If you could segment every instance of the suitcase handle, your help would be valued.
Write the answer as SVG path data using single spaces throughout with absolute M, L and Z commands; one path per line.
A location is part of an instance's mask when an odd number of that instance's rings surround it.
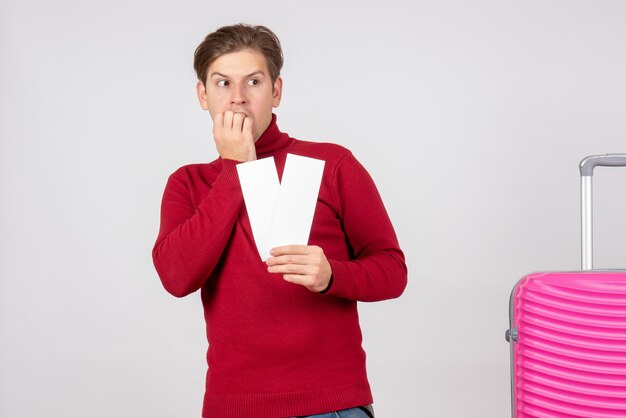
M 589 156 L 583 159 L 580 164 L 580 170 L 581 176 L 593 176 L 593 171 L 596 166 L 606 166 L 619 167 L 626 166 L 626 154 L 606 154 L 604 155 L 597 155 Z
M 591 270 L 593 267 L 593 229 L 592 190 L 592 183 L 593 171 L 596 166 L 602 166 L 621 167 L 626 166 L 626 154 L 607 154 L 603 155 L 595 155 L 584 158 L 580 163 L 581 185 L 581 248 L 582 270 Z

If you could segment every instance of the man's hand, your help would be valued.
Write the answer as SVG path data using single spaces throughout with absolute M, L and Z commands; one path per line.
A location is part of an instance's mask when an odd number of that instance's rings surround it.
M 243 113 L 236 113 L 231 111 L 227 111 L 223 113 L 216 113 L 213 122 L 213 133 L 216 146 L 220 156 L 224 159 L 229 159 L 243 162 L 256 160 L 256 152 L 252 132 L 252 120 Z
M 275 273 L 283 273 L 283 279 L 289 282 L 301 285 L 313 292 L 321 292 L 327 288 L 332 274 L 332 269 L 322 249 L 318 246 L 294 245 L 289 245 L 273 248 L 270 253 L 272 256 L 266 262 L 268 266 L 268 272 Z

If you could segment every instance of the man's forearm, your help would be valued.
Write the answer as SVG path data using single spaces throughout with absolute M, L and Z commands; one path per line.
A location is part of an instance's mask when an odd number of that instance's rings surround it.
M 356 260 L 347 261 L 329 260 L 333 270 L 333 283 L 326 294 L 358 301 L 371 302 L 400 297 L 407 285 L 407 270 L 402 251 L 398 249 L 388 249 L 390 250 L 379 251 Z
M 172 176 L 169 181 L 164 194 L 161 213 L 161 229 L 152 252 L 154 264 L 165 289 L 176 297 L 183 297 L 199 289 L 210 275 L 221 257 L 243 203 L 243 199 L 238 181 L 234 162 L 224 159 L 222 172 L 212 186 L 206 198 L 195 209 L 190 201 L 183 181 Z

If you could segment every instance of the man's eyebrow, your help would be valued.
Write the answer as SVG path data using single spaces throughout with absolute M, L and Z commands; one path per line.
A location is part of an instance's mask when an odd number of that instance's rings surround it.
M 245 78 L 247 78 L 257 75 L 265 75 L 265 74 L 262 70 L 258 70 L 256 71 L 255 71 L 247 75 Z
M 258 74 L 262 75 L 266 75 L 265 74 L 262 70 L 257 70 L 245 76 L 244 78 L 248 78 Z M 229 76 L 223 74 L 218 72 L 214 72 L 212 73 L 211 73 L 210 77 L 218 76 L 226 78 L 229 78 Z

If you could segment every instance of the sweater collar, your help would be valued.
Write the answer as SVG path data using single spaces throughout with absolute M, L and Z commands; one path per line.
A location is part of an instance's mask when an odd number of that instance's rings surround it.
M 276 122 L 277 117 L 275 113 L 272 113 L 272 118 L 270 123 L 264 132 L 255 143 L 256 152 L 257 156 L 274 153 L 292 144 L 294 141 L 289 135 L 280 131 Z

